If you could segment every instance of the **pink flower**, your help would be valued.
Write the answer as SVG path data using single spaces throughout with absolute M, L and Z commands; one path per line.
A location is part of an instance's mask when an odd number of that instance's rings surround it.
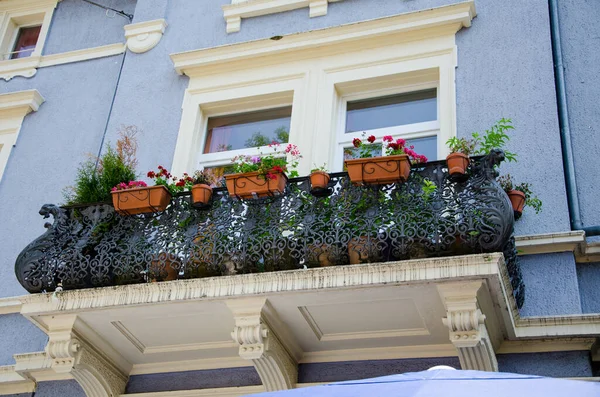
M 384 142 L 391 142 L 393 141 L 393 137 L 388 135 L 386 136 L 385 136 L 382 138 Z
M 404 146 L 406 142 L 404 139 L 398 138 L 396 141 L 397 144 L 401 146 Z

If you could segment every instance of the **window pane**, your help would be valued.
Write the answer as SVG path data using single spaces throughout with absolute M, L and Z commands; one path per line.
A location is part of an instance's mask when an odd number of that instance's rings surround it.
M 281 143 L 288 143 L 292 107 L 287 107 L 262 111 L 241 114 L 216 117 L 212 117 L 208 119 L 208 127 L 207 136 L 205 144 L 204 153 L 210 153 L 262 146 L 265 146 L 274 141 Z
M 19 28 L 18 36 L 12 53 L 11 58 L 12 59 L 22 58 L 30 56 L 34 50 L 36 46 L 38 38 L 41 28 L 41 26 L 32 27 Z
M 428 161 L 434 161 L 438 159 L 437 152 L 437 136 L 430 137 L 420 138 L 407 140 L 407 146 L 414 145 L 414 149 L 416 153 L 424 155 L 428 158 Z
M 437 93 L 436 89 L 429 90 L 357 101 L 347 102 L 346 133 L 362 131 L 397 126 L 429 121 L 433 121 L 437 119 Z

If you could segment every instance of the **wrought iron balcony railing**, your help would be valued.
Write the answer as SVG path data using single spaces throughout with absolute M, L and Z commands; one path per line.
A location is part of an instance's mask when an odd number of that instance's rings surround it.
M 290 179 L 282 196 L 240 201 L 230 198 L 225 188 L 216 188 L 209 209 L 195 209 L 190 205 L 188 194 L 178 195 L 163 213 L 129 216 L 118 215 L 110 204 L 66 207 L 45 204 L 39 212 L 46 218 L 53 214 L 54 222 L 45 224 L 47 231 L 27 246 L 17 258 L 15 269 L 18 280 L 29 292 L 53 291 L 60 285 L 64 289 L 78 289 L 179 278 L 190 278 L 285 270 L 309 267 L 390 261 L 429 257 L 503 251 L 517 304 L 522 305 L 524 292 L 513 236 L 514 215 L 510 202 L 496 180 L 495 168 L 504 158 L 502 151 L 493 151 L 489 155 L 472 159 L 466 180 L 458 181 L 449 177 L 445 162 L 432 162 L 414 167 L 409 181 L 401 184 L 353 186 L 345 173 L 332 174 L 328 194 L 318 197 L 310 193 L 308 177 Z

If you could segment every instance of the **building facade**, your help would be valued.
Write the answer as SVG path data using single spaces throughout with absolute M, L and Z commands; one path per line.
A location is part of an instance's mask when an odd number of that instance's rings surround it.
M 600 333 L 600 214 L 596 208 L 599 178 L 596 98 L 600 95 L 597 73 L 600 7 L 591 0 L 473 1 L 423 0 L 0 0 L 0 283 L 0 395 L 29 396 L 234 396 L 343 380 L 422 370 L 436 365 L 592 380 L 597 376 L 596 338 Z M 518 153 L 518 162 L 502 162 L 499 172 L 530 183 L 544 205 L 538 214 L 527 208 L 520 219 L 505 221 L 502 248 L 413 255 L 409 260 L 363 260 L 361 265 L 310 267 L 300 260 L 290 272 L 275 263 L 276 271 L 125 285 L 95 284 L 69 288 L 66 278 L 56 276 L 30 295 L 17 262 L 33 266 L 48 258 L 49 246 L 40 246 L 45 221 L 39 215 L 52 216 L 46 233 L 55 233 L 62 212 L 46 203 L 63 204 L 63 188 L 73 184 L 79 163 L 106 150 L 125 126 L 136 126 L 138 170 L 151 170 L 161 163 L 177 175 L 197 169 L 226 166 L 236 154 L 259 155 L 255 126 L 284 125 L 266 138 L 296 144 L 304 154 L 297 169 L 302 177 L 323 163 L 333 173 L 343 172 L 343 158 L 362 131 L 406 139 L 432 161 L 446 159 L 448 139 L 487 129 L 501 118 L 511 118 L 515 128 L 505 150 Z M 68 260 L 52 268 L 61 274 L 103 267 L 89 257 L 74 269 Z M 476 159 L 483 180 L 494 174 L 495 166 Z M 171 214 L 161 225 L 170 233 L 183 221 Z M 476 198 L 480 187 L 473 179 L 465 184 Z M 250 228 L 231 231 L 230 237 L 259 230 Z M 457 198 L 462 188 L 450 186 L 447 194 Z M 226 227 L 229 217 L 207 223 Z M 422 174 L 433 176 L 433 161 Z M 188 237 L 187 244 L 198 244 L 198 237 Z M 110 259 L 126 266 L 124 256 Z M 221 203 L 230 203 L 222 188 Z

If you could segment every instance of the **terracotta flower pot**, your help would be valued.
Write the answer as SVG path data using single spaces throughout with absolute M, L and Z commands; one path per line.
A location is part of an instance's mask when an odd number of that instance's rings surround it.
M 398 182 L 406 182 L 410 176 L 411 168 L 411 164 L 408 155 L 396 155 L 392 156 L 353 159 L 345 161 L 350 180 L 355 184 L 386 184 Z
M 208 205 L 212 196 L 212 189 L 209 185 L 203 184 L 196 184 L 192 186 L 191 192 L 192 200 L 192 205 L 195 207 L 204 207 Z
M 169 204 L 171 199 L 171 195 L 167 188 L 161 185 L 148 187 L 136 188 L 111 192 L 113 201 L 113 205 L 116 211 L 122 215 L 130 215 L 164 211 Z
M 448 171 L 451 176 L 465 175 L 469 162 L 469 157 L 462 153 L 454 152 L 447 156 L 446 161 L 447 161 Z
M 281 194 L 285 189 L 287 181 L 287 176 L 283 173 L 273 173 L 275 179 L 266 178 L 258 173 L 260 172 L 249 172 L 247 173 L 230 174 L 225 176 L 226 180 L 227 189 L 231 197 L 238 197 L 244 199 L 249 199 L 255 197 L 263 197 Z
M 318 189 L 326 189 L 330 180 L 330 177 L 328 173 L 323 171 L 315 171 L 310 174 L 310 176 L 311 190 Z
M 507 193 L 510 200 L 512 204 L 514 212 L 520 216 L 522 213 L 525 203 L 525 195 L 523 192 L 515 190 L 511 190 L 511 191 Z

